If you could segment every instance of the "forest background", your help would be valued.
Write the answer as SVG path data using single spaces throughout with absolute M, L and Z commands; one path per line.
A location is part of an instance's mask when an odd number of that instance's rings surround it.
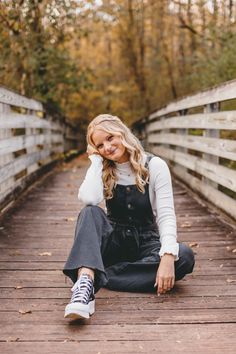
M 121 117 L 130 124 L 175 99 L 232 79 L 236 78 L 236 1 L 232 0 L 120 0 L 87 1 L 77 0 L 0 0 L 0 84 L 27 96 L 41 101 L 52 115 L 66 119 L 83 128 L 95 115 L 102 113 L 111 113 Z

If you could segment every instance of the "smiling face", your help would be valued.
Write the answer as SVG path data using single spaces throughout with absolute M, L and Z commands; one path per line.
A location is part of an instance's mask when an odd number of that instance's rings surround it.
M 92 135 L 92 139 L 100 155 L 105 158 L 119 163 L 127 162 L 129 159 L 129 154 L 122 142 L 121 137 L 118 135 L 106 132 L 105 131 L 100 129 L 96 129 L 93 133 Z

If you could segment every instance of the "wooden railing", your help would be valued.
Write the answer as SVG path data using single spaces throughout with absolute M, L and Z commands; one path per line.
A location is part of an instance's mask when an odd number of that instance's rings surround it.
M 84 142 L 82 137 L 71 124 L 64 121 L 55 120 L 44 111 L 43 105 L 39 102 L 25 97 L 15 93 L 5 88 L 0 87 L 0 209 L 9 205 L 26 185 L 32 181 L 32 177 L 37 175 L 46 166 L 56 161 L 65 152 L 71 149 L 82 150 Z
M 227 110 L 223 107 L 236 107 L 235 101 L 228 101 L 236 99 L 236 79 L 195 95 L 189 96 L 169 104 L 165 107 L 152 113 L 147 117 L 135 123 L 133 127 L 136 132 L 143 141 L 145 148 L 168 161 L 172 171 L 176 176 L 215 205 L 223 210 L 231 216 L 236 219 L 236 200 L 235 202 L 236 191 L 236 110 Z

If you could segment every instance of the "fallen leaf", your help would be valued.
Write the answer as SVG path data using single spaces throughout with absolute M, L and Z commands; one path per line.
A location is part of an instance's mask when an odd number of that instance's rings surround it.
M 18 312 L 22 314 L 28 314 L 33 312 L 30 310 L 24 310 L 20 309 Z
M 24 287 L 19 285 L 14 288 L 16 289 L 22 289 Z
M 21 252 L 18 250 L 12 252 L 10 252 L 9 255 L 21 255 Z
M 236 282 L 236 280 L 232 279 L 227 278 L 229 279 L 225 280 L 229 283 L 231 283 Z
M 18 337 L 10 337 L 5 341 L 8 342 L 14 342 L 19 341 L 20 338 Z
M 218 267 L 223 268 L 224 265 L 222 264 Z
M 77 219 L 74 217 L 69 217 L 64 219 L 67 221 L 75 221 Z
M 186 221 L 186 223 L 185 221 L 182 225 L 181 223 L 181 227 L 185 228 L 186 227 L 191 227 L 192 225 L 192 223 Z
M 233 248 L 232 253 L 236 253 L 236 249 L 234 249 Z
M 214 259 L 210 258 L 207 260 L 211 261 Z
M 43 252 L 38 254 L 41 256 L 50 256 L 53 254 L 50 252 Z
M 229 251 L 232 249 L 230 248 L 232 247 L 228 246 L 225 248 Z
M 193 247 L 199 247 L 199 244 L 196 242 L 192 242 L 188 244 L 190 245 L 188 246 Z

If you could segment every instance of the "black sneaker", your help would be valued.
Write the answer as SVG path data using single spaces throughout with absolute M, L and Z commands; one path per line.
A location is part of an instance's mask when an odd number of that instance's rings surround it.
M 95 303 L 94 290 L 93 281 L 90 276 L 86 274 L 82 274 L 71 289 L 72 293 L 73 292 L 70 303 L 66 306 L 64 318 L 78 319 L 81 318 L 89 319 L 90 315 L 92 315 L 95 311 Z

